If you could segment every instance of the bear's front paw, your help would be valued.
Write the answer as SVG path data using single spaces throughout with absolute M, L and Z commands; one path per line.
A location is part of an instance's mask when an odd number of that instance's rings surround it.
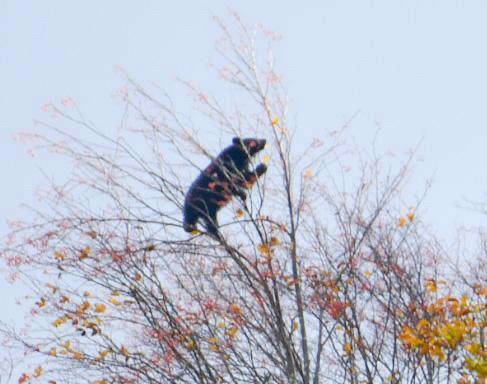
M 266 172 L 267 170 L 268 169 L 266 164 L 262 163 L 261 163 L 256 167 L 255 172 L 258 176 L 260 176 Z

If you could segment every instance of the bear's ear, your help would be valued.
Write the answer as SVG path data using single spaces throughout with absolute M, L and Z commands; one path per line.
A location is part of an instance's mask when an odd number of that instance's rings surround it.
M 232 139 L 232 143 L 235 144 L 241 145 L 241 139 L 239 137 L 235 137 Z

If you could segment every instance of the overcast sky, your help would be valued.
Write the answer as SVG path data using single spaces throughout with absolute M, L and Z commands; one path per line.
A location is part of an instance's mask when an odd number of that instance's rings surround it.
M 139 80 L 154 81 L 171 91 L 176 76 L 205 83 L 208 79 L 208 63 L 212 56 L 217 29 L 212 21 L 212 14 L 225 16 L 228 5 L 238 10 L 248 22 L 261 22 L 282 35 L 277 60 L 288 87 L 292 105 L 291 113 L 304 137 L 339 127 L 351 116 L 360 111 L 352 126 L 355 136 L 368 144 L 377 125 L 382 127 L 381 142 L 385 147 L 401 152 L 423 140 L 422 151 L 424 161 L 417 171 L 416 181 L 435 175 L 433 187 L 425 204 L 425 218 L 435 224 L 444 236 L 449 236 L 457 225 L 480 223 L 483 218 L 457 207 L 463 198 L 481 199 L 487 189 L 487 115 L 486 111 L 487 91 L 487 2 L 483 0 L 456 1 L 450 0 L 398 0 L 240 1 L 145 1 L 100 0 L 68 1 L 0 0 L 0 170 L 2 189 L 0 203 L 0 235 L 7 233 L 5 219 L 21 217 L 20 203 L 34 203 L 33 189 L 44 183 L 39 168 L 51 175 L 62 173 L 64 164 L 28 156 L 25 147 L 11 140 L 14 134 L 32 129 L 32 120 L 42 117 L 41 106 L 50 101 L 58 102 L 62 97 L 69 96 L 77 101 L 87 116 L 101 128 L 111 131 L 121 119 L 120 111 L 111 95 L 122 83 L 113 68 L 119 64 Z M 19 319 L 13 304 L 16 292 L 0 277 L 1 319 Z

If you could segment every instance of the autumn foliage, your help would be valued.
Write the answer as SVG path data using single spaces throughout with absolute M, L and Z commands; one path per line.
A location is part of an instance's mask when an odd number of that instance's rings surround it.
M 28 368 L 14 379 L 21 383 L 305 383 L 400 383 L 477 382 L 487 377 L 486 326 L 485 244 L 473 250 L 469 260 L 453 262 L 456 253 L 445 249 L 421 218 L 422 199 L 411 200 L 402 191 L 414 162 L 414 153 L 401 161 L 380 156 L 347 143 L 349 121 L 336 131 L 316 131 L 316 137 L 306 142 L 289 120 L 285 87 L 268 50 L 279 38 L 259 25 L 254 29 L 245 26 L 237 15 L 232 15 L 231 27 L 216 19 L 223 35 L 217 45 L 220 61 L 214 66 L 227 91 L 239 101 L 218 100 L 192 83 L 180 82 L 194 102 L 198 125 L 176 108 L 177 103 L 164 92 L 142 85 L 120 70 L 126 83 L 115 95 L 125 110 L 122 126 L 112 138 L 86 120 L 73 100 L 45 105 L 49 120 L 38 124 L 35 135 L 25 136 L 34 150 L 46 151 L 74 167 L 69 177 L 43 192 L 33 220 L 12 222 L 12 231 L 0 254 L 9 269 L 11 279 L 29 280 L 32 293 L 22 304 L 32 306 L 27 328 L 22 330 L 3 325 L 2 334 L 6 345 L 21 351 Z M 268 138 L 264 161 L 270 163 L 267 175 L 254 186 L 246 204 L 236 199 L 223 210 L 220 242 L 202 233 L 188 236 L 181 228 L 183 196 L 192 179 L 226 140 L 236 134 Z

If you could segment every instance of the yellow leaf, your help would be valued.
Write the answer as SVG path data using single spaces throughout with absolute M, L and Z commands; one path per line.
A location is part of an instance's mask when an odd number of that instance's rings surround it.
M 401 228 L 406 226 L 407 225 L 407 221 L 406 218 L 402 217 L 400 217 L 399 222 L 399 227 L 401 227 Z
M 57 352 L 56 347 L 52 347 L 49 352 L 49 355 L 55 357 L 57 356 Z
M 279 125 L 279 121 L 278 117 L 275 117 L 272 121 L 272 125 L 274 126 Z
M 227 332 L 227 335 L 233 339 L 234 338 L 235 338 L 239 330 L 238 327 L 234 326 L 235 327 L 231 327 Z
M 119 305 L 123 304 L 114 297 L 111 297 L 109 300 L 109 302 L 116 306 L 121 306 Z
M 343 347 L 343 351 L 344 350 L 346 354 L 351 354 L 351 353 L 353 349 L 352 344 L 350 343 L 345 343 Z
M 217 351 L 218 349 L 218 345 L 212 344 L 211 346 L 210 344 L 210 349 L 213 351 Z
M 293 322 L 293 326 L 292 329 L 293 327 L 293 332 L 297 330 L 298 328 L 298 322 L 296 321 Z
M 268 165 L 270 161 L 270 157 L 267 155 L 265 155 L 262 160 L 263 163 L 267 165 Z
M 71 351 L 72 351 L 71 343 L 69 340 L 65 342 L 64 345 L 63 345 L 66 350 Z
M 424 319 L 421 319 L 417 324 L 416 328 L 419 330 L 427 328 L 430 324 L 428 320 Z
M 217 327 L 220 329 L 224 329 L 225 327 L 225 323 L 222 321 L 218 323 Z
M 212 343 L 217 343 L 218 341 L 219 340 L 215 337 L 213 337 L 209 339 L 209 342 Z
M 411 212 L 408 214 L 408 218 L 411 223 L 413 221 L 415 216 L 413 212 Z
M 58 318 L 53 322 L 53 326 L 57 328 L 58 328 L 65 323 L 66 323 L 67 319 L 65 316 L 62 316 Z
M 427 291 L 431 292 L 432 293 L 436 293 L 437 291 L 437 285 L 434 279 L 428 279 L 426 283 L 426 287 Z
M 192 235 L 196 235 L 200 234 L 200 231 L 196 229 L 192 230 L 191 233 Z
M 466 350 L 470 353 L 474 355 L 480 355 L 481 351 L 482 353 L 482 348 L 480 344 L 479 343 L 475 343 L 466 346 Z

